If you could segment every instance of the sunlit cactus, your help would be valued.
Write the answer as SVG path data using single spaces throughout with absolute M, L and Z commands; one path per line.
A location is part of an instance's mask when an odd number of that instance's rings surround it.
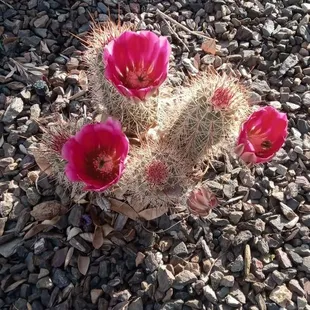
M 239 81 L 232 77 L 211 72 L 207 72 L 201 74 L 197 79 L 193 80 L 190 86 L 182 89 L 179 103 L 171 107 L 162 117 L 162 129 L 165 134 L 165 139 L 167 143 L 185 158 L 190 160 L 194 164 L 209 157 L 210 158 L 214 155 L 219 155 L 221 148 L 228 147 L 237 136 L 242 122 L 246 119 L 250 111 L 246 89 L 241 85 Z

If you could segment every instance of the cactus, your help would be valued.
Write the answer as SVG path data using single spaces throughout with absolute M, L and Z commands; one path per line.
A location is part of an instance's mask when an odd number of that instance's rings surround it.
M 230 145 L 230 141 L 236 137 L 239 131 L 239 127 L 249 114 L 250 108 L 248 104 L 248 96 L 246 90 L 242 86 L 235 78 L 225 75 L 221 76 L 213 72 L 207 72 L 201 74 L 188 88 L 184 88 L 179 95 L 180 99 L 178 104 L 170 107 L 170 111 L 161 116 L 162 122 L 162 130 L 165 136 L 165 141 L 180 154 L 191 161 L 193 165 L 197 164 L 208 156 L 219 155 L 222 148 L 226 148 Z
M 176 203 L 181 195 L 185 193 L 186 189 L 192 182 L 189 177 L 191 174 L 191 165 L 180 158 L 179 154 L 174 152 L 167 146 L 163 144 L 155 142 L 147 142 L 138 147 L 132 148 L 125 172 L 118 185 L 122 189 L 126 190 L 139 205 L 141 210 L 150 207 L 154 207 Z
M 56 183 L 60 185 L 66 190 L 71 193 L 71 198 L 81 195 L 83 191 L 83 183 L 73 183 L 68 180 L 65 174 L 65 163 L 61 155 L 62 147 L 67 140 L 70 136 L 75 134 L 85 123 L 84 117 L 78 121 L 72 119 L 65 121 L 60 117 L 56 115 L 56 123 L 50 123 L 45 129 L 41 141 L 38 146 L 38 147 L 34 152 L 35 157 L 38 164 L 43 160 L 44 166 L 47 164 L 51 175 L 55 180 Z
M 165 101 L 170 101 L 171 88 L 166 82 L 160 89 L 159 96 L 154 96 L 143 102 L 136 103 L 120 94 L 115 88 L 104 76 L 104 66 L 102 58 L 103 47 L 113 39 L 120 35 L 123 31 L 135 29 L 133 25 L 125 24 L 121 26 L 116 24 L 111 21 L 108 21 L 100 25 L 94 24 L 92 31 L 85 43 L 87 48 L 85 55 L 85 60 L 88 67 L 88 74 L 90 89 L 90 94 L 94 105 L 99 111 L 109 115 L 121 121 L 125 131 L 140 135 L 155 124 L 157 123 L 158 104 L 163 105 Z

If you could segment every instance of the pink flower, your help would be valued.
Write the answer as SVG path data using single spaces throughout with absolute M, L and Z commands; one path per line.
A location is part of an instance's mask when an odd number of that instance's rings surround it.
M 230 104 L 233 97 L 233 95 L 229 89 L 227 88 L 222 87 L 217 89 L 216 89 L 211 99 L 211 102 L 214 108 L 219 109 L 223 109 L 228 108 Z
M 125 163 L 129 149 L 129 141 L 122 131 L 120 123 L 112 118 L 108 118 L 104 123 L 90 124 L 85 125 L 77 134 L 69 139 L 64 145 L 62 149 L 62 157 L 68 161 L 65 170 L 66 175 L 71 182 L 81 182 L 85 183 L 85 190 L 100 191 L 104 191 L 112 185 L 118 182 L 123 173 L 125 167 Z
M 276 110 L 275 108 L 268 106 L 255 111 L 242 126 L 241 131 L 239 135 L 235 152 L 244 162 L 252 164 L 263 163 L 269 161 L 282 146 L 286 139 L 288 122 L 286 113 L 282 113 Z
M 169 60 L 171 48 L 167 38 L 163 37 L 159 37 L 155 34 L 149 31 L 141 31 L 135 32 L 129 31 L 125 31 L 117 38 L 112 41 L 104 48 L 103 57 L 105 65 L 105 76 L 118 90 L 122 95 L 138 100 L 145 100 L 156 92 L 161 84 L 165 81 L 168 73 Z
M 193 215 L 204 217 L 210 214 L 211 210 L 218 206 L 218 201 L 215 195 L 209 188 L 205 186 L 201 186 L 200 188 L 197 188 L 192 191 L 189 196 L 187 200 L 187 204 L 190 211 Z

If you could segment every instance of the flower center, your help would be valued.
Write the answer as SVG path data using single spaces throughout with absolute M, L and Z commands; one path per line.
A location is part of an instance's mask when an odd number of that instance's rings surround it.
M 261 148 L 264 150 L 269 150 L 272 146 L 272 142 L 268 140 L 266 140 L 261 143 Z
M 166 165 L 166 164 L 159 160 L 155 160 L 148 165 L 146 169 L 146 178 L 147 182 L 153 185 L 160 185 L 167 181 L 168 177 L 168 168 Z
M 112 156 L 105 154 L 107 153 L 102 152 L 98 154 L 98 155 L 93 161 L 93 166 L 95 170 L 99 172 L 103 175 L 107 175 L 112 173 L 114 166 L 114 164 Z
M 129 88 L 135 89 L 144 88 L 150 85 L 151 80 L 150 79 L 146 70 L 142 68 L 135 68 L 134 70 L 130 71 L 127 72 L 126 77 L 126 83 Z

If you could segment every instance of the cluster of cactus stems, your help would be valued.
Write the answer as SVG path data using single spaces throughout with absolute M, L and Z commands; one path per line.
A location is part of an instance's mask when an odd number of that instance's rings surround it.
M 205 160 L 214 156 L 218 156 L 224 147 L 229 147 L 231 140 L 236 138 L 241 124 L 250 113 L 247 92 L 235 78 L 209 71 L 201 73 L 186 86 L 178 86 L 178 90 L 166 81 L 159 89 L 158 94 L 138 103 L 122 95 L 104 76 L 104 65 L 102 59 L 103 48 L 112 40 L 125 31 L 134 29 L 130 24 L 121 26 L 109 21 L 100 26 L 94 27 L 91 35 L 87 41 L 87 49 L 85 58 L 89 68 L 88 75 L 93 106 L 104 106 L 105 113 L 119 120 L 125 131 L 139 138 L 139 145 L 131 145 L 125 171 L 119 182 L 109 189 L 109 194 L 119 189 L 135 198 L 142 205 L 142 209 L 176 203 L 183 200 L 186 196 L 196 185 L 193 175 L 193 170 Z M 71 121 L 57 123 L 45 133 L 42 143 L 41 153 L 45 154 L 59 183 L 67 188 L 72 188 L 72 184 L 66 177 L 64 170 L 64 161 L 61 156 L 61 146 L 69 136 L 74 135 L 81 126 Z M 72 196 L 83 189 L 76 183 Z M 178 191 L 178 198 L 170 194 Z M 103 195 L 107 192 L 103 192 L 96 195 Z

